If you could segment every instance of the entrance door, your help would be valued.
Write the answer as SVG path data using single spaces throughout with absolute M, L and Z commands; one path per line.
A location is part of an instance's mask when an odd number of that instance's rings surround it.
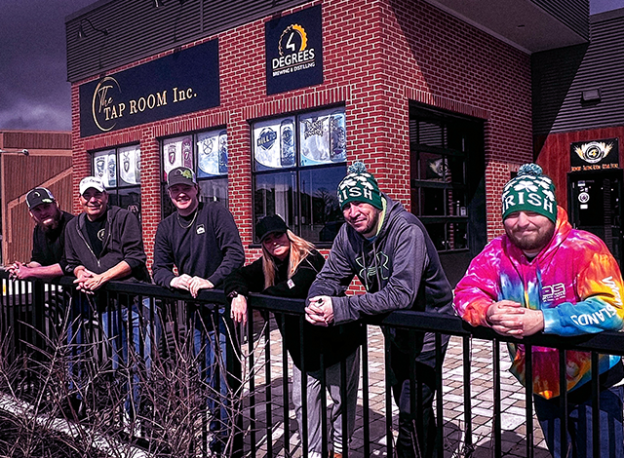
M 594 234 L 601 238 L 606 244 L 622 269 L 623 254 L 622 249 L 622 207 L 621 202 L 622 194 L 623 172 L 621 168 L 612 170 L 568 173 L 569 207 L 570 222 L 574 228 L 585 230 Z

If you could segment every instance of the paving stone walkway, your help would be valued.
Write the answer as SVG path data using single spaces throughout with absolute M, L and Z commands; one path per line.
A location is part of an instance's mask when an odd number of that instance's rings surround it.
M 473 451 L 471 456 L 477 458 L 494 457 L 494 441 L 492 431 L 494 416 L 492 342 L 474 339 L 471 342 L 471 412 L 473 435 Z M 462 338 L 451 337 L 443 368 L 444 457 L 466 457 L 465 438 L 463 363 Z M 263 375 L 256 378 L 257 406 L 254 416 L 257 422 L 255 441 L 258 445 L 257 457 L 267 457 L 267 434 L 265 425 L 267 414 L 271 415 L 273 451 L 271 456 L 284 457 L 289 456 L 284 449 L 285 428 L 282 409 L 284 392 L 281 339 L 278 331 L 271 331 L 271 409 L 266 407 Z M 502 457 L 526 457 L 525 391 L 508 370 L 510 363 L 506 347 L 502 344 L 500 348 L 502 431 Z M 370 456 L 386 456 L 385 383 L 383 336 L 379 327 L 368 326 L 369 375 L 369 416 Z M 356 426 L 350 457 L 359 458 L 364 457 L 363 405 L 361 394 L 358 403 Z M 290 402 L 289 420 L 290 456 L 297 457 L 302 456 L 293 407 Z M 549 457 L 537 420 L 534 417 L 534 457 L 539 458 Z M 256 365 L 263 365 L 262 338 L 257 342 L 258 350 L 254 352 Z M 396 437 L 397 410 L 393 402 L 393 428 Z M 245 449 L 249 447 L 251 437 L 247 433 Z

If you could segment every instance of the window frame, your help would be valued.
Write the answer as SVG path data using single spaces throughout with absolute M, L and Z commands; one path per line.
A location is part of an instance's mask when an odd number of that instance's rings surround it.
M 209 200 L 202 190 L 202 183 L 222 183 L 219 185 L 224 192 L 223 200 L 215 199 L 210 199 L 210 201 L 221 202 L 227 208 L 229 208 L 229 153 L 227 135 L 227 126 L 224 125 L 196 131 L 183 133 L 159 138 L 159 159 L 160 164 L 159 177 L 161 197 L 161 220 L 172 214 L 175 210 L 168 193 L 165 175 L 166 171 L 165 162 L 165 146 L 173 144 L 173 140 L 179 140 L 182 144 L 185 138 L 190 138 L 192 152 L 191 157 L 192 165 L 191 169 L 194 171 L 198 185 L 200 189 L 200 194 L 199 198 L 200 202 L 205 202 Z M 201 141 L 206 140 L 212 133 L 217 139 L 216 154 L 220 155 L 220 136 L 225 132 L 226 162 L 226 172 L 221 174 L 210 175 L 205 171 L 206 176 L 200 176 L 200 153 L 198 145 L 202 136 L 206 135 Z M 182 166 L 183 162 L 172 167 L 170 170 L 176 167 Z M 183 150 L 179 152 L 183 155 Z M 217 157 L 217 165 L 219 158 Z
M 113 205 L 130 211 L 136 215 L 140 223 L 142 206 L 141 191 L 141 180 L 140 176 L 141 166 L 141 156 L 142 152 L 140 143 L 132 143 L 121 145 L 89 151 L 92 176 L 103 178 L 106 191 L 109 196 L 109 206 Z M 125 184 L 121 184 L 122 178 L 121 167 L 122 161 L 120 161 L 121 155 L 127 151 L 123 150 L 134 151 L 138 151 L 138 160 L 135 156 L 135 162 L 134 173 L 138 168 L 139 176 L 136 183 L 130 183 L 124 179 Z M 115 156 L 115 186 L 107 186 L 109 182 L 108 178 L 104 179 L 108 172 L 108 163 L 112 152 Z M 127 196 L 131 194 L 126 191 L 132 191 L 137 190 L 138 202 L 125 206 L 121 205 L 121 196 Z M 97 158 L 102 157 L 102 153 L 106 153 L 106 163 L 104 173 L 100 174 L 97 170 L 96 163 Z M 111 203 L 111 198 L 115 200 L 115 204 Z M 136 204 L 135 208 L 131 207 Z
M 304 226 L 313 225 L 313 223 L 302 224 L 303 195 L 302 174 L 306 172 L 321 172 L 325 170 L 341 170 L 341 179 L 346 176 L 347 164 L 347 152 L 345 147 L 344 159 L 337 162 L 324 162 L 303 164 L 300 136 L 302 122 L 301 118 L 307 116 L 311 119 L 317 114 L 323 114 L 328 117 L 331 124 L 331 117 L 337 110 L 342 114 L 345 125 L 345 142 L 346 146 L 346 109 L 343 104 L 320 107 L 315 107 L 311 109 L 288 113 L 284 113 L 274 116 L 256 119 L 249 122 L 251 143 L 250 157 L 252 178 L 251 182 L 252 222 L 252 241 L 249 247 L 256 248 L 261 246 L 257 238 L 255 226 L 260 219 L 270 214 L 265 211 L 262 215 L 258 214 L 256 206 L 256 192 L 260 189 L 257 185 L 258 177 L 275 176 L 282 174 L 294 175 L 291 200 L 288 207 L 292 207 L 292 215 L 281 215 L 284 219 L 292 219 L 292 224 L 287 220 L 286 222 L 290 229 L 298 236 L 302 236 Z M 264 165 L 262 170 L 257 170 L 255 135 L 254 135 L 255 128 L 261 128 L 263 124 L 272 121 L 275 126 L 288 119 L 292 117 L 294 124 L 295 137 L 294 146 L 294 166 L 272 168 Z M 331 248 L 335 234 L 330 241 L 320 241 L 309 240 L 319 248 Z M 334 221 L 328 221 L 323 224 L 330 224 L 337 223 L 336 234 L 344 219 L 338 205 L 339 218 Z M 311 204 L 309 212 L 311 219 L 315 213 Z M 333 194 L 337 202 L 337 181 Z M 312 161 L 306 155 L 306 160 Z M 279 134 L 276 141 L 280 141 Z M 330 131 L 327 138 L 331 136 Z
M 410 192 L 412 203 L 412 213 L 420 219 L 430 234 L 438 233 L 443 229 L 442 246 L 435 242 L 438 253 L 452 253 L 469 252 L 471 248 L 469 204 L 470 205 L 469 177 L 471 156 L 477 151 L 471 151 L 471 130 L 480 122 L 475 119 L 449 114 L 436 110 L 412 107 L 410 115 L 410 161 L 412 169 L 410 179 Z M 442 180 L 448 171 L 449 181 L 437 181 L 422 176 L 421 154 L 437 155 L 443 160 Z M 434 191 L 441 190 L 443 208 L 440 214 L 426 213 L 426 205 L 425 192 Z M 423 143 L 419 122 L 440 126 L 439 144 Z M 462 182 L 454 179 L 451 163 L 452 159 L 461 159 Z M 463 246 L 457 247 L 456 234 L 463 234 L 464 240 Z M 448 145 L 459 138 L 462 144 L 459 148 Z M 430 229 L 433 225 L 443 225 L 443 228 Z

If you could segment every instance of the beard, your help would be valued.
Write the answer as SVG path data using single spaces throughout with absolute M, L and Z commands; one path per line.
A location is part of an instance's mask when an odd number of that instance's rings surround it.
M 55 215 L 49 218 L 44 221 L 38 221 L 38 225 L 44 233 L 50 232 L 55 230 L 59 227 L 61 215 L 60 209 Z
M 528 231 L 524 230 L 524 231 L 505 228 L 505 232 L 512 243 L 521 250 L 527 252 L 538 252 L 548 245 L 548 244 L 554 235 L 555 229 L 555 224 L 550 221 L 548 225 L 542 226 L 536 230 Z

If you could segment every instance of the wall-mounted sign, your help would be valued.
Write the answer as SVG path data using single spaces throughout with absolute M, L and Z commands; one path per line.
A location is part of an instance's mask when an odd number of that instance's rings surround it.
M 615 168 L 619 168 L 619 143 L 618 138 L 611 138 L 611 139 L 572 143 L 570 152 L 571 164 L 571 172 L 581 171 L 602 170 Z
M 218 41 L 213 40 L 208 42 L 115 74 L 107 75 L 99 80 L 81 85 L 79 89 L 80 103 L 80 135 L 84 137 L 112 131 L 214 107 L 220 104 Z
M 267 93 L 269 95 L 323 83 L 322 34 L 322 15 L 321 4 L 287 16 L 271 20 L 265 24 L 266 67 Z

